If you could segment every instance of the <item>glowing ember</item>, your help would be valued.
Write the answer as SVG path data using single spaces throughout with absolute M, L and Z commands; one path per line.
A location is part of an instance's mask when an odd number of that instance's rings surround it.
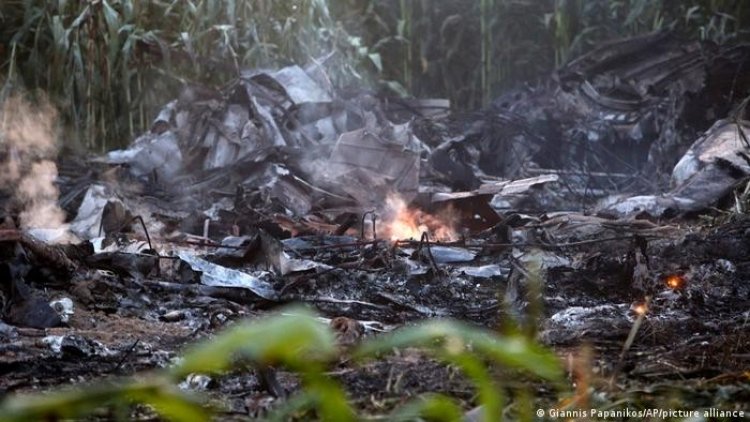
M 684 286 L 685 280 L 681 275 L 675 274 L 673 274 L 666 277 L 665 282 L 668 287 L 674 290 L 680 289 L 680 288 Z
M 648 307 L 646 303 L 638 303 L 633 306 L 633 310 L 636 314 L 640 316 L 645 315 L 648 311 Z
M 379 237 L 384 237 L 393 241 L 410 239 L 419 240 L 424 232 L 428 233 L 430 240 L 439 241 L 453 241 L 459 238 L 454 228 L 453 218 L 450 214 L 450 210 L 439 215 L 430 215 L 418 209 L 409 208 L 403 199 L 395 195 L 389 195 L 386 201 L 386 206 L 383 212 L 383 222 L 380 226 Z

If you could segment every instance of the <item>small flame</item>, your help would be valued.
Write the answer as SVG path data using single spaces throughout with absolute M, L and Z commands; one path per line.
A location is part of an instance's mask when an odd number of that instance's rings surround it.
M 384 222 L 378 236 L 387 238 L 393 241 L 410 239 L 419 240 L 423 233 L 427 233 L 432 241 L 453 241 L 459 238 L 454 227 L 454 219 L 450 210 L 436 215 L 432 215 L 418 209 L 410 208 L 400 196 L 390 194 L 386 199 L 386 207 L 384 211 Z
M 637 315 L 641 316 L 645 315 L 648 311 L 648 305 L 645 303 L 638 303 L 634 305 L 633 310 Z
M 672 274 L 672 275 L 667 276 L 665 280 L 665 283 L 670 289 L 677 290 L 684 286 L 685 280 L 681 275 L 676 274 Z

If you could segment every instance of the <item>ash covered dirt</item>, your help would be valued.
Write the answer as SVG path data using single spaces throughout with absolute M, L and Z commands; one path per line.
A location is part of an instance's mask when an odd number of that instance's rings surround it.
M 748 397 L 746 378 L 750 347 L 748 262 L 750 219 L 738 217 L 711 226 L 696 222 L 659 226 L 660 232 L 641 246 L 630 240 L 585 242 L 586 239 L 566 240 L 567 247 L 552 246 L 479 253 L 474 267 L 494 264 L 513 269 L 512 261 L 542 262 L 544 312 L 536 323 L 541 341 L 554 348 L 565 362 L 577 359 L 585 347 L 593 354 L 588 362 L 592 384 L 601 386 L 612 397 L 624 396 L 644 405 L 666 394 L 703 406 L 740 406 Z M 236 321 L 263 316 L 277 305 L 241 300 L 229 288 L 212 291 L 169 290 L 175 283 L 156 276 L 119 276 L 91 270 L 79 274 L 69 289 L 46 288 L 45 297 L 71 297 L 75 311 L 67 326 L 42 330 L 3 326 L 2 387 L 6 392 L 26 392 L 106 378 L 131 375 L 168 365 L 186 345 L 205 339 Z M 458 318 L 493 328 L 529 307 L 522 293 L 509 293 L 513 271 L 483 279 L 466 275 L 466 263 L 442 264 L 438 273 L 387 265 L 386 258 L 380 265 L 282 277 L 275 281 L 286 287 L 279 302 L 298 301 L 308 303 L 330 318 L 343 316 L 362 321 L 376 321 L 364 335 L 436 316 Z M 377 415 L 426 392 L 443 392 L 472 407 L 476 396 L 470 383 L 454 368 L 437 363 L 425 355 L 408 351 L 360 366 L 345 362 L 330 368 L 330 374 L 342 382 L 358 408 Z M 205 385 L 189 385 L 228 407 L 227 417 L 263 413 L 277 401 L 263 386 L 254 370 L 246 369 L 213 380 Z M 633 307 L 647 295 L 652 297 L 645 319 L 622 363 L 618 359 L 637 315 Z M 277 378 L 285 390 L 294 391 L 299 385 L 295 376 L 281 371 Z M 640 286 L 633 287 L 634 275 L 643 264 L 648 266 Z M 664 280 L 678 274 L 681 285 L 671 289 Z M 393 254 L 393 245 L 373 247 Z M 553 401 L 553 389 L 539 396 Z M 396 248 L 391 263 L 403 260 Z M 609 378 L 620 364 L 613 387 Z M 588 240 L 612 237 L 599 233 Z M 511 288 L 524 291 L 523 281 Z M 545 230 L 554 233 L 549 219 Z M 417 258 L 418 265 L 430 266 Z

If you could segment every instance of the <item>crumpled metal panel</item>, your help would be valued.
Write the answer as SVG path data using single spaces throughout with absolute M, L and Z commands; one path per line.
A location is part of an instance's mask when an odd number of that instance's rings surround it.
M 265 299 L 274 300 L 279 296 L 271 284 L 256 277 L 241 271 L 221 266 L 198 257 L 187 251 L 179 251 L 178 255 L 180 259 L 186 263 L 195 271 L 200 273 L 200 277 L 201 283 L 208 286 L 221 287 L 244 288 Z
M 389 141 L 365 129 L 362 129 L 342 134 L 339 138 L 331 154 L 329 161 L 332 172 L 343 174 L 353 170 L 363 170 L 379 177 L 384 177 L 392 182 L 393 189 L 405 197 L 412 198 L 416 195 L 419 181 L 419 154 L 411 150 L 402 134 L 401 139 L 402 143 Z
M 283 87 L 288 97 L 296 104 L 322 102 L 329 102 L 332 100 L 330 95 L 322 88 L 300 67 L 295 65 L 286 67 L 279 70 L 270 75 L 273 79 Z
M 170 130 L 156 136 L 150 133 L 143 135 L 136 140 L 131 147 L 125 150 L 111 151 L 107 157 L 110 164 L 129 164 L 133 175 L 140 177 L 149 177 L 155 174 L 161 181 L 172 180 L 183 170 L 182 153 L 178 139 L 175 133 Z
M 719 120 L 699 139 L 695 142 L 675 166 L 672 175 L 672 183 L 677 186 L 683 183 L 707 166 L 716 164 L 718 160 L 723 160 L 746 174 L 750 174 L 750 164 L 748 157 L 750 146 L 747 142 L 750 137 L 750 129 L 746 122 L 735 123 L 725 120 Z M 743 137 L 740 131 L 744 133 Z

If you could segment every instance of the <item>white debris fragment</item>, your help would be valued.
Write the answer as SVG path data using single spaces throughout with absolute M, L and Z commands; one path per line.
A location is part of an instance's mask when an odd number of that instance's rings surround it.
M 74 313 L 74 306 L 73 302 L 70 298 L 64 297 L 62 298 L 56 299 L 50 302 L 50 307 L 56 311 L 60 317 L 63 323 L 68 323 L 69 319 Z

